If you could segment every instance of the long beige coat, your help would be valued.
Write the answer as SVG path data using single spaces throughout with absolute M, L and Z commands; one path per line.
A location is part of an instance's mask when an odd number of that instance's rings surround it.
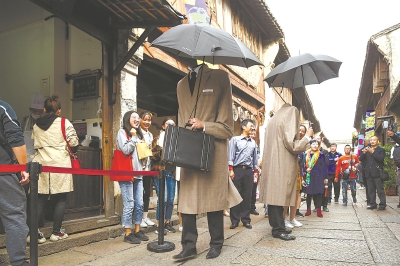
M 299 113 L 297 109 L 289 104 L 284 104 L 268 123 L 266 127 L 264 147 L 262 163 L 262 176 L 259 183 L 260 197 L 260 201 L 266 204 L 281 206 L 295 206 L 296 197 L 297 159 L 297 154 L 306 150 L 308 142 L 307 136 L 300 140 L 295 140 L 299 130 Z
M 56 118 L 48 130 L 44 131 L 36 125 L 33 128 L 32 138 L 34 141 L 34 148 L 36 152 L 33 156 L 33 162 L 37 162 L 45 166 L 71 167 L 70 155 L 67 149 L 67 145 L 63 137 L 61 129 L 61 118 Z M 44 172 L 40 174 L 38 184 L 38 194 L 55 194 L 69 192 L 73 191 L 73 178 L 71 174 L 53 173 L 46 173 Z M 66 136 L 71 147 L 78 146 L 78 138 L 75 129 L 68 119 L 65 119 L 66 127 Z
M 204 65 L 197 76 L 194 92 L 192 97 L 189 87 L 188 75 L 183 78 L 177 85 L 177 95 L 179 107 L 178 114 L 178 126 L 183 127 L 189 118 L 195 105 L 197 92 L 200 80 L 201 71 L 203 72 L 201 80 L 200 91 L 200 95 L 197 108 L 196 117 L 205 122 L 205 133 L 215 136 L 215 151 L 212 171 L 206 172 L 198 171 L 189 169 L 181 168 L 180 181 L 179 204 L 178 211 L 187 214 L 194 214 L 217 211 L 234 206 L 240 203 L 242 199 L 230 179 L 228 173 L 228 139 L 233 136 L 232 92 L 229 78 L 227 73 L 221 70 L 212 70 Z

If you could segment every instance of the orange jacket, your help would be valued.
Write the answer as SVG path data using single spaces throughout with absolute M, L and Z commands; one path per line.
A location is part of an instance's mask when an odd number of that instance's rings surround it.
M 335 179 L 339 179 L 339 174 L 344 172 L 342 171 L 346 170 L 350 165 L 350 156 L 346 155 L 344 155 L 340 157 L 337 162 L 335 175 Z M 356 164 L 359 164 L 359 160 L 357 156 L 353 154 L 352 157 L 353 163 L 352 161 L 352 166 L 356 167 Z M 351 171 L 350 176 L 350 178 L 356 178 L 356 173 L 353 171 Z

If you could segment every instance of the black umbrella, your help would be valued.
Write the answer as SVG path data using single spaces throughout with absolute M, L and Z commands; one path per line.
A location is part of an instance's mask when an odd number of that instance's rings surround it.
M 342 63 L 336 59 L 325 55 L 315 55 L 307 53 L 301 55 L 292 57 L 280 64 L 275 68 L 265 77 L 264 81 L 266 81 L 270 87 L 284 87 L 293 89 L 313 84 L 319 84 L 326 80 L 338 77 L 339 69 Z
M 244 67 L 249 67 L 255 65 L 263 65 L 260 60 L 256 57 L 252 51 L 248 48 L 239 40 L 223 30 L 206 25 L 183 24 L 174 27 L 164 33 L 155 40 L 153 41 L 151 45 L 178 56 L 192 58 L 215 64 L 221 64 L 234 65 Z

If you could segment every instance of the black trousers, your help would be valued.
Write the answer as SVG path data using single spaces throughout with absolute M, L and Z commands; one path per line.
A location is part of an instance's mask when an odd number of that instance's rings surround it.
M 377 192 L 380 201 L 379 206 L 386 207 L 386 197 L 385 192 L 383 186 L 383 181 L 378 177 L 376 178 L 370 177 L 367 178 L 368 187 L 368 191 L 370 200 L 370 204 L 371 206 L 375 206 L 377 205 L 376 200 L 376 194 Z
M 367 178 L 365 178 L 364 174 L 363 177 L 364 182 L 363 182 L 365 189 L 367 204 L 368 205 L 370 205 L 371 202 L 369 192 L 368 182 Z
M 251 205 L 250 210 L 256 210 L 256 204 L 255 206 L 256 200 L 257 184 L 253 182 L 253 186 L 251 200 Z
M 334 179 L 334 175 L 328 175 L 328 195 L 327 197 L 323 197 L 322 204 L 323 207 L 327 207 L 327 204 L 331 202 L 332 194 L 332 188 Z
M 269 205 L 268 206 L 268 215 L 269 223 L 272 228 L 272 235 L 278 235 L 282 233 L 286 233 L 285 225 L 283 215 L 283 206 Z
M 338 179 L 338 182 L 333 182 L 334 193 L 334 197 L 335 201 L 338 201 L 340 194 L 341 185 L 341 181 L 342 180 Z
M 153 177 L 149 176 L 144 176 L 143 179 L 143 212 L 148 212 L 149 204 L 150 200 L 150 196 L 152 185 L 152 181 Z
M 232 224 L 238 224 L 241 220 L 243 224 L 244 223 L 251 223 L 250 214 L 251 200 L 253 187 L 254 183 L 254 177 L 252 168 L 247 169 L 239 168 L 234 168 L 235 176 L 233 182 L 235 186 L 243 200 L 241 203 L 235 206 L 230 209 L 230 217 Z
M 53 216 L 53 232 L 56 233 L 60 232 L 60 231 L 64 217 L 65 211 L 67 207 L 66 201 L 67 199 L 67 193 L 60 193 L 58 194 L 54 194 L 50 195 L 50 200 L 55 202 L 55 206 Z M 45 206 L 49 196 L 48 194 L 38 194 L 38 219 L 40 222 L 40 219 L 44 216 Z
M 314 200 L 314 204 L 315 208 L 321 208 L 321 206 L 323 198 L 323 194 L 307 194 L 306 200 L 307 204 L 307 208 L 311 208 L 311 202 L 312 198 Z
M 209 231 L 211 237 L 210 246 L 211 247 L 221 248 L 223 244 L 224 240 L 223 215 L 222 209 L 221 211 L 212 212 L 208 212 L 207 215 Z M 182 213 L 183 231 L 182 233 L 181 242 L 183 249 L 189 249 L 196 248 L 196 244 L 198 236 L 196 221 L 196 214 L 186 214 Z

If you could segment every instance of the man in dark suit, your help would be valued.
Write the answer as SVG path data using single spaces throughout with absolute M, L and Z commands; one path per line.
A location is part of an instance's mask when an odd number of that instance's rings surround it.
M 363 162 L 365 173 L 365 177 L 367 181 L 368 185 L 368 191 L 370 199 L 370 205 L 367 209 L 377 209 L 376 196 L 377 192 L 380 200 L 379 206 L 378 210 L 385 210 L 386 204 L 386 197 L 383 186 L 383 182 L 380 177 L 380 173 L 379 169 L 383 169 L 383 163 L 385 156 L 385 150 L 377 145 L 379 142 L 377 136 L 370 137 L 370 145 L 369 145 L 363 149 L 359 159 Z

